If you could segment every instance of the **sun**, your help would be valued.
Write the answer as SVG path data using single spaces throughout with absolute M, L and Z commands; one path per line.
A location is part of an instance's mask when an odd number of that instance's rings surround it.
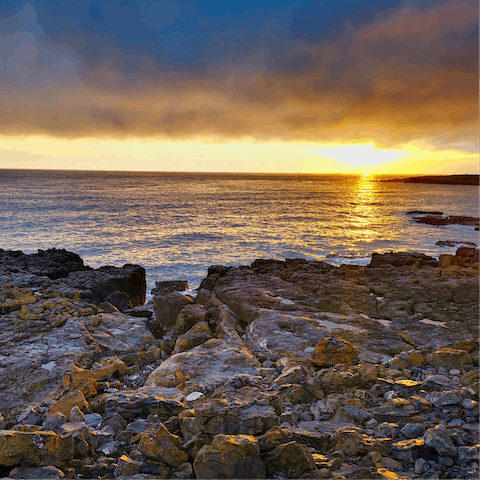
M 365 178 L 365 179 L 373 176 L 373 173 L 371 172 L 364 172 L 363 174 L 362 172 L 362 177 Z

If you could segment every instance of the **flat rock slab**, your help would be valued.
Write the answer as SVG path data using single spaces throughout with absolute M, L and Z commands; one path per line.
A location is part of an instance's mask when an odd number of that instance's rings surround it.
M 319 339 L 333 335 L 348 341 L 360 350 L 360 361 L 379 362 L 402 351 L 417 347 L 436 348 L 447 343 L 478 338 L 478 278 L 474 276 L 458 278 L 443 277 L 435 259 L 414 253 L 376 255 L 375 263 L 367 267 L 345 265 L 337 268 L 322 262 L 308 262 L 300 259 L 284 261 L 258 260 L 249 267 L 229 268 L 223 277 L 210 276 L 213 295 L 226 304 L 246 327 L 246 341 L 248 345 L 274 361 L 282 357 L 290 357 L 305 362 Z
M 221 339 L 212 339 L 201 345 L 194 348 L 190 351 L 172 355 L 150 374 L 146 382 L 145 386 L 172 387 L 188 391 L 194 391 L 200 388 L 211 390 L 227 382 L 233 375 L 238 374 L 258 375 L 260 366 L 258 360 L 245 348 L 231 345 Z
M 125 355 L 137 352 L 144 346 L 153 341 L 153 337 L 146 327 L 143 318 L 125 316 L 120 313 L 79 316 L 77 311 L 77 316 L 72 316 L 59 325 L 49 324 L 47 329 L 45 320 L 23 321 L 14 313 L 1 317 L 0 344 L 1 348 L 0 361 L 0 411 L 14 413 L 30 404 L 52 398 L 62 387 L 62 379 L 70 370 L 74 362 L 82 362 L 112 355 Z M 55 301 L 51 305 L 55 309 Z

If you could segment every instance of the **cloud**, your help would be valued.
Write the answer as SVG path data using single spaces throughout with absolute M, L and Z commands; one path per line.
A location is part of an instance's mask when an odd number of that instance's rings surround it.
M 343 22 L 342 28 L 322 29 L 307 38 L 300 30 L 309 24 L 300 19 L 319 5 L 315 3 L 299 12 L 279 9 L 248 16 L 216 18 L 198 9 L 195 3 L 155 2 L 124 3 L 106 2 L 95 8 L 85 2 L 72 2 L 75 18 L 60 5 L 58 14 L 66 28 L 55 26 L 51 8 L 46 3 L 43 10 L 26 3 L 20 11 L 0 20 L 0 53 L 4 63 L 0 67 L 0 80 L 5 84 L 0 93 L 0 124 L 5 135 L 38 134 L 70 138 L 86 136 L 161 138 L 188 138 L 210 136 L 226 139 L 290 140 L 368 142 L 389 148 L 416 139 L 440 145 L 438 138 L 445 138 L 442 148 L 460 144 L 451 132 L 466 131 L 465 142 L 471 142 L 472 134 L 468 129 L 478 121 L 478 47 L 473 35 L 478 29 L 476 8 L 471 1 L 450 1 L 422 6 L 400 6 L 388 9 L 378 4 L 357 22 Z

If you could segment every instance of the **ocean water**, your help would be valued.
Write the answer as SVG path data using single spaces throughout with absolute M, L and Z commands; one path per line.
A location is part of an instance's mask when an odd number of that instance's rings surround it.
M 405 213 L 410 210 L 439 210 L 449 215 L 478 216 L 479 198 L 478 186 L 379 183 L 372 177 L 336 175 L 293 175 L 115 172 L 43 171 L 0 170 L 0 248 L 35 253 L 38 249 L 63 248 L 78 253 L 89 266 L 140 264 L 146 268 L 149 292 L 159 280 L 181 279 L 189 281 L 191 288 L 197 287 L 211 264 L 246 265 L 258 258 L 323 260 L 336 265 L 343 263 L 368 264 L 372 252 L 415 251 L 435 256 L 456 250 L 437 246 L 439 240 L 478 242 L 478 232 L 467 226 L 432 226 L 416 223 Z

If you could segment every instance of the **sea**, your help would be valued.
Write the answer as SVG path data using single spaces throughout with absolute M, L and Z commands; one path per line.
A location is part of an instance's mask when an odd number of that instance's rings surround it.
M 373 252 L 414 251 L 437 257 L 443 253 L 453 253 L 457 247 L 438 246 L 437 241 L 478 242 L 478 232 L 467 226 L 434 226 L 416 223 L 407 212 L 411 210 L 441 211 L 446 215 L 479 216 L 479 186 L 391 183 L 378 182 L 383 177 L 356 175 L 184 173 L 17 170 L 0 170 L 0 248 L 31 253 L 55 247 L 75 252 L 90 266 L 139 264 L 146 268 L 148 293 L 158 280 L 188 280 L 192 293 L 206 275 L 209 266 L 219 264 L 231 266 L 248 265 L 258 258 L 282 260 L 296 258 L 324 261 L 331 264 L 368 264 Z

